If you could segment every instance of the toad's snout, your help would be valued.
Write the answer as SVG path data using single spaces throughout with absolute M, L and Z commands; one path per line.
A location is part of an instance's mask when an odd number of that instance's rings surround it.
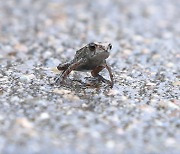
M 110 43 L 109 42 L 106 46 L 106 48 L 104 50 L 108 52 L 112 49 L 112 44 Z

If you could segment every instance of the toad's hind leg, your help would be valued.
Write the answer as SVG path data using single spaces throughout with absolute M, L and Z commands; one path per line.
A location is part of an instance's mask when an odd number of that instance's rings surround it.
M 70 63 L 66 63 L 64 64 L 59 64 L 57 67 L 57 68 L 59 71 L 63 71 L 63 72 L 68 69 L 68 68 L 70 65 Z
M 61 75 L 67 70 L 70 65 L 70 63 L 67 63 L 63 64 L 59 64 L 57 67 L 58 70 L 63 72 L 61 73 L 60 77 L 55 78 L 55 83 L 60 83 L 61 81 Z
M 80 60 L 70 65 L 69 66 L 68 68 L 64 70 L 60 77 L 56 80 L 56 83 L 60 83 L 58 84 L 63 83 L 64 83 L 64 81 L 70 73 L 71 71 L 76 69 L 79 65 L 85 62 L 85 60 L 81 59 Z

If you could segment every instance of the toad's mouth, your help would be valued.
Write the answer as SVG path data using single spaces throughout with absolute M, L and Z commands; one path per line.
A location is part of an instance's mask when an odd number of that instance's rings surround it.
M 97 53 L 91 58 L 95 59 L 93 58 L 98 59 L 107 59 L 109 56 L 110 54 L 107 50 L 99 53 Z

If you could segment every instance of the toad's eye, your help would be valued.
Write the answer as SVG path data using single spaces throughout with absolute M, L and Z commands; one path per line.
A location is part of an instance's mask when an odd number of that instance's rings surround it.
M 109 49 L 111 50 L 112 49 L 112 45 L 110 43 L 109 45 Z
M 90 43 L 89 45 L 89 49 L 92 51 L 94 51 L 96 49 L 96 45 L 94 43 Z

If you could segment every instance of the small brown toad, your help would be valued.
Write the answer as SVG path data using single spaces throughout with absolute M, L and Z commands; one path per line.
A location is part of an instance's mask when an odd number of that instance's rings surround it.
M 112 72 L 110 66 L 107 65 L 106 60 L 109 56 L 110 53 L 108 52 L 112 49 L 112 45 L 110 43 L 92 42 L 94 43 L 90 43 L 78 50 L 76 52 L 74 59 L 67 63 L 63 64 L 59 64 L 57 67 L 58 70 L 62 71 L 61 77 L 57 78 L 56 83 L 58 83 L 59 84 L 64 82 L 64 81 L 70 73 L 70 72 L 74 70 L 77 71 L 91 71 L 91 73 L 93 77 L 97 77 L 104 82 L 108 82 L 112 88 L 114 83 L 113 81 L 113 77 Z M 98 73 L 104 69 L 105 67 L 108 71 L 110 76 L 111 81 L 109 81 L 105 79 L 100 75 Z

